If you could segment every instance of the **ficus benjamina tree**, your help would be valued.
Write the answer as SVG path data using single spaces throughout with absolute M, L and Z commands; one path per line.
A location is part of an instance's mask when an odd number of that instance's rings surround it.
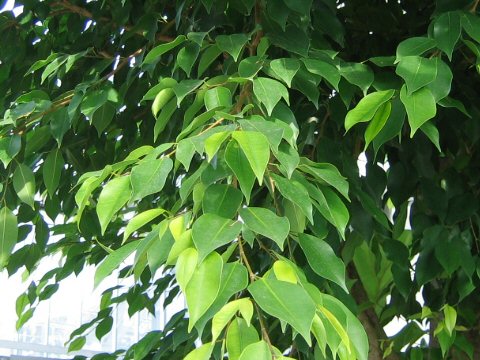
M 60 256 L 63 262 L 32 282 L 17 301 L 18 328 L 34 315 L 37 304 L 53 295 L 65 278 L 81 273 L 86 266 L 96 266 L 95 285 L 110 275 L 132 279 L 133 286 L 122 285 L 122 296 L 114 296 L 117 287 L 105 289 L 95 318 L 74 331 L 66 343 L 70 350 L 79 350 L 92 330 L 99 339 L 111 331 L 113 310 L 126 302 L 130 314 L 167 305 L 175 299 L 184 299 L 185 309 L 173 316 L 165 328 L 150 333 L 129 348 L 94 357 L 98 359 L 219 359 L 246 360 L 287 359 L 479 359 L 480 355 L 480 216 L 480 155 L 478 148 L 480 133 L 480 24 L 478 0 L 144 0 L 27 0 L 14 2 L 23 11 L 0 13 L 0 202 L 0 268 L 27 276 L 50 255 Z M 385 334 L 384 326 L 397 317 L 405 321 L 394 336 Z

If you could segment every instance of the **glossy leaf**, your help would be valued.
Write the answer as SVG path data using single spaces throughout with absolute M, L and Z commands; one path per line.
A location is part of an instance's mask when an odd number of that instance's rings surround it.
M 248 228 L 253 231 L 273 240 L 282 250 L 283 248 L 284 242 L 289 233 L 290 227 L 289 220 L 285 217 L 280 217 L 268 209 L 255 207 L 248 207 L 240 209 L 239 215 Z
M 437 61 L 434 59 L 428 59 L 417 56 L 406 56 L 401 59 L 396 68 L 396 73 L 405 80 L 405 83 L 409 94 L 410 94 L 434 81 L 437 75 Z
M 270 147 L 267 138 L 261 133 L 253 131 L 237 131 L 232 133 L 232 135 L 245 155 L 253 172 L 258 180 L 259 184 L 262 185 L 263 178 L 270 156 Z
M 310 199 L 307 191 L 302 184 L 295 180 L 288 180 L 282 177 L 272 173 L 272 177 L 275 182 L 276 186 L 282 195 L 284 197 L 297 205 L 301 210 L 306 217 L 313 223 L 312 208 L 312 203 Z
M 6 207 L 2 207 L 0 211 L 0 269 L 3 269 L 7 263 L 10 256 L 17 241 L 18 237 L 18 227 L 17 218 L 10 209 Z
M 238 360 L 251 360 L 255 359 L 262 360 L 268 360 L 272 359 L 272 355 L 270 349 L 268 345 L 263 339 L 258 342 L 254 343 L 248 345 L 242 352 Z
M 196 270 L 185 288 L 185 295 L 189 313 L 189 330 L 190 332 L 196 322 L 208 309 L 216 299 L 220 286 L 223 263 L 221 256 L 214 252 L 205 258 L 205 260 L 199 264 Z
M 35 185 L 35 179 L 34 174 L 30 168 L 23 164 L 18 164 L 18 165 L 13 174 L 13 186 L 16 192 L 19 199 L 34 209 L 34 198 L 36 190 Z
M 19 152 L 21 148 L 21 137 L 17 135 L 12 135 L 8 137 L 4 137 L 0 139 L 0 160 L 6 169 L 11 161 Z
M 451 60 L 453 51 L 456 44 L 459 39 L 461 31 L 461 22 L 460 13 L 455 11 L 451 11 L 442 14 L 435 20 L 433 28 L 433 34 L 435 39 L 437 43 L 437 47 L 446 53 L 449 59 Z
M 252 283 L 248 288 L 254 299 L 265 312 L 286 322 L 294 328 L 310 344 L 310 330 L 315 312 L 315 305 L 306 291 L 299 285 L 277 280 L 262 278 Z
M 131 194 L 130 177 L 126 176 L 122 176 L 110 180 L 103 188 L 99 196 L 96 211 L 100 222 L 102 235 L 104 234 L 108 225 L 114 216 L 131 198 Z
M 436 108 L 435 99 L 431 91 L 426 88 L 423 88 L 409 95 L 406 90 L 405 86 L 403 86 L 400 92 L 400 98 L 405 107 L 408 117 L 408 119 L 411 129 L 410 135 L 412 138 L 415 133 L 424 123 L 432 118 L 436 115 Z
M 45 160 L 42 171 L 44 182 L 50 197 L 53 196 L 58 187 L 60 180 L 61 173 L 64 169 L 64 160 L 61 151 L 57 149 L 49 153 L 49 154 Z
M 248 40 L 248 36 L 244 34 L 233 34 L 231 35 L 220 35 L 216 37 L 216 42 L 219 48 L 223 51 L 228 52 L 236 62 L 239 56 L 242 49 Z
M 142 162 L 133 168 L 130 178 L 132 189 L 132 199 L 141 199 L 149 195 L 157 193 L 162 190 L 166 182 L 168 176 L 173 167 L 173 163 L 171 159 L 167 157 L 163 157 L 160 159 L 153 159 Z
M 293 78 L 296 74 L 300 67 L 300 63 L 297 59 L 289 58 L 283 58 L 279 59 L 271 60 L 270 65 L 271 69 L 277 74 L 280 79 L 286 83 L 288 87 L 291 87 L 291 82 Z
M 221 246 L 229 243 L 235 240 L 241 230 L 241 225 L 239 222 L 230 220 L 212 213 L 207 213 L 198 218 L 193 225 L 192 232 L 193 241 L 199 253 L 199 264 L 213 251 Z
M 171 42 L 164 44 L 159 45 L 151 50 L 145 57 L 144 62 L 144 64 L 150 64 L 155 62 L 158 61 L 161 56 L 162 55 L 167 52 L 171 50 L 182 43 L 187 39 L 184 35 L 179 35 L 176 39 Z
M 253 326 L 248 326 L 246 322 L 241 318 L 236 317 L 229 325 L 226 337 L 226 346 L 230 360 L 238 360 L 244 349 L 251 344 L 259 341 L 259 337 L 257 332 Z
M 125 229 L 123 236 L 123 242 L 125 242 L 133 232 L 137 231 L 137 230 L 162 214 L 165 213 L 165 209 L 150 209 L 138 214 L 129 221 Z
M 232 95 L 229 89 L 225 87 L 216 87 L 211 89 L 206 92 L 204 98 L 206 110 L 210 110 L 216 108 L 222 107 L 227 108 L 231 107 L 232 103 Z
M 289 102 L 289 96 L 288 91 L 283 84 L 275 80 L 269 78 L 259 77 L 253 80 L 253 90 L 255 95 L 261 104 L 262 103 L 266 108 L 268 115 L 271 115 L 273 110 L 279 101 L 284 98 L 288 105 Z
M 243 196 L 240 190 L 225 184 L 211 184 L 205 191 L 202 203 L 203 213 L 212 213 L 223 217 L 229 219 L 233 218 L 237 212 L 243 200 Z

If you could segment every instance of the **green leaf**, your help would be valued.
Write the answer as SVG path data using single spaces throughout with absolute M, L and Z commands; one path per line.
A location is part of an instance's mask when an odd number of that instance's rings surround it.
M 191 330 L 197 321 L 208 309 L 212 305 L 216 298 L 220 287 L 221 277 L 223 265 L 223 261 L 219 253 L 213 252 L 205 258 L 205 260 L 199 264 L 191 279 L 186 286 L 185 293 L 186 300 L 189 312 L 189 322 L 188 331 L 192 331 Z
M 34 197 L 36 189 L 35 188 L 35 179 L 34 174 L 30 168 L 23 164 L 18 164 L 18 165 L 13 175 L 13 187 L 16 192 L 19 199 L 34 209 Z
M 405 107 L 408 117 L 408 119 L 411 129 L 410 135 L 412 138 L 415 133 L 424 123 L 436 116 L 436 106 L 435 99 L 431 91 L 427 88 L 423 88 L 409 95 L 407 93 L 406 88 L 404 85 L 400 92 L 400 98 Z
M 143 161 L 132 169 L 130 179 L 132 187 L 132 200 L 138 200 L 150 195 L 160 192 L 163 188 L 169 174 L 173 167 L 173 161 L 168 157 L 161 157 L 163 158 Z
M 236 131 L 232 133 L 232 137 L 236 140 L 246 157 L 260 185 L 263 183 L 263 176 L 269 161 L 270 155 L 270 149 L 268 140 L 262 133 L 254 131 Z
M 123 236 L 123 242 L 125 242 L 131 234 L 160 215 L 166 212 L 164 209 L 151 209 L 140 213 L 133 217 L 128 223 L 125 229 Z
M 288 51 L 288 52 L 292 52 L 305 57 L 307 57 L 310 46 L 310 39 L 305 32 L 305 31 L 292 24 L 288 24 L 283 32 L 276 31 L 267 33 L 268 38 L 270 39 L 273 44 Z M 288 17 L 288 8 L 286 16 Z
M 306 68 L 310 73 L 318 75 L 322 77 L 332 85 L 334 89 L 338 90 L 339 83 L 341 78 L 339 70 L 335 67 L 327 62 L 316 59 L 302 59 L 303 63 L 304 63 Z
M 299 243 L 312 269 L 319 275 L 338 284 L 343 289 L 348 293 L 348 289 L 345 283 L 345 265 L 341 259 L 337 257 L 330 245 L 322 239 L 306 234 L 299 234 Z
M 230 141 L 226 148 L 225 155 L 225 160 L 227 164 L 233 172 L 239 181 L 240 187 L 246 199 L 247 204 L 249 203 L 250 197 L 251 192 L 255 181 L 255 174 L 252 170 L 249 161 L 237 142 L 235 141 Z
M 211 45 L 204 51 L 200 59 L 198 67 L 198 77 L 201 77 L 202 75 L 209 67 L 222 52 L 217 45 Z
M 227 219 L 211 213 L 207 213 L 198 218 L 193 225 L 192 232 L 193 241 L 199 253 L 199 263 L 201 263 L 206 256 L 219 247 L 234 241 L 237 237 L 241 230 L 241 223 Z
M 18 239 L 18 227 L 17 218 L 7 207 L 3 207 L 0 211 L 0 269 L 3 269 L 7 263 L 9 258 Z
M 396 62 L 400 61 L 403 57 L 412 56 L 418 56 L 423 54 L 427 51 L 433 49 L 436 45 L 436 40 L 426 37 L 411 37 L 399 43 L 397 47 L 396 54 Z
M 258 115 L 252 115 L 248 121 L 243 119 L 237 121 L 243 130 L 248 131 L 254 131 L 262 133 L 268 140 L 272 151 L 277 152 L 285 131 L 285 127 L 274 122 L 265 120 L 264 118 Z
M 210 135 L 205 141 L 205 152 L 207 155 L 208 160 L 210 163 L 221 146 L 230 135 L 232 133 L 229 131 L 223 131 Z
M 116 113 L 116 108 L 111 102 L 107 102 L 100 107 L 92 114 L 91 123 L 96 127 L 99 137 L 107 127 L 112 121 Z
M 241 51 L 247 42 L 249 37 L 245 34 L 233 34 L 231 35 L 221 35 L 217 36 L 215 40 L 219 49 L 230 54 L 236 62 Z
M 18 135 L 9 135 L 11 136 L 0 138 L 0 160 L 3 164 L 5 169 L 14 157 L 20 152 L 21 146 L 21 137 Z
M 234 300 L 227 304 L 223 306 L 221 310 L 214 315 L 212 322 L 212 341 L 216 341 L 225 327 L 234 315 L 238 312 L 242 313 L 242 317 L 246 320 L 248 326 L 250 326 L 250 322 L 253 315 L 253 304 L 249 298 L 243 298 L 241 299 Z
M 268 115 L 271 115 L 273 110 L 277 104 L 281 100 L 282 96 L 289 105 L 289 96 L 287 88 L 282 84 L 278 81 L 268 78 L 258 77 L 253 80 L 253 91 L 257 99 L 266 107 Z
M 399 98 L 397 97 L 391 101 L 392 103 L 392 107 L 390 115 L 385 124 L 373 141 L 373 146 L 376 154 L 381 146 L 391 139 L 399 134 L 403 126 L 406 114 L 405 109 Z
M 391 111 L 392 105 L 390 101 L 388 101 L 380 106 L 374 116 L 372 120 L 369 124 L 365 132 L 365 145 L 364 149 L 368 149 L 368 146 L 383 128 L 385 125 L 390 115 Z
M 56 149 L 49 153 L 49 155 L 47 156 L 43 165 L 42 172 L 45 185 L 51 198 L 53 196 L 59 185 L 60 179 L 61 174 L 64 169 L 64 160 L 60 149 Z
M 310 331 L 314 315 L 315 315 L 316 307 L 308 293 L 300 285 L 272 279 L 268 279 L 262 278 L 252 283 L 248 288 L 254 299 L 257 303 L 264 311 L 273 316 L 288 323 L 306 340 L 309 345 L 311 344 Z
M 457 314 L 456 310 L 452 307 L 450 305 L 446 304 L 443 309 L 445 321 L 445 327 L 450 336 L 452 336 L 453 332 L 454 331 L 457 319 Z
M 285 3 L 290 9 L 299 13 L 302 15 L 308 16 L 309 15 L 312 4 L 312 0 L 284 0 Z
M 172 98 L 162 109 L 159 115 L 156 120 L 154 128 L 153 135 L 154 141 L 156 141 L 158 137 L 163 131 L 168 123 L 173 114 L 176 110 L 177 109 L 176 102 L 174 98 Z
M 259 337 L 257 332 L 253 326 L 248 326 L 243 318 L 236 317 L 230 324 L 227 331 L 226 340 L 226 345 L 229 357 L 230 360 L 238 360 L 243 351 L 247 346 L 251 344 L 259 341 Z
M 238 360 L 272 360 L 272 355 L 269 346 L 263 339 L 259 341 L 248 345 L 242 352 Z
M 97 267 L 94 278 L 94 286 L 95 288 L 121 264 L 128 257 L 136 250 L 140 243 L 140 240 L 129 243 L 123 246 L 109 254 L 107 256 L 99 266 Z
M 243 200 L 243 196 L 241 191 L 229 185 L 223 184 L 211 184 L 205 191 L 202 203 L 203 213 L 211 213 L 230 219 L 235 216 Z
M 441 152 L 440 139 L 439 131 L 438 130 L 436 126 L 431 122 L 425 122 L 420 128 L 421 131 L 429 138 L 431 142 L 435 145 L 439 152 Z
M 434 81 L 428 84 L 427 87 L 432 93 L 434 97 L 436 102 L 437 102 L 444 98 L 450 93 L 452 80 L 453 80 L 453 75 L 451 71 L 449 66 L 438 57 L 436 57 L 435 60 L 437 63 L 437 75 Z
M 433 27 L 433 34 L 435 39 L 437 43 L 437 47 L 447 54 L 450 61 L 452 60 L 452 55 L 456 44 L 460 37 L 461 31 L 461 22 L 460 13 L 456 11 L 451 11 L 441 14 L 435 21 Z
M 345 125 L 346 131 L 349 131 L 351 127 L 361 122 L 367 122 L 371 120 L 374 116 L 380 106 L 391 99 L 394 93 L 394 90 L 387 90 L 383 91 L 380 91 L 369 94 L 360 100 L 356 107 L 349 111 L 346 116 L 345 121 Z
M 175 95 L 173 88 L 169 87 L 160 90 L 155 97 L 151 107 L 153 116 L 157 117 L 158 113 L 168 104 Z
M 290 225 L 288 219 L 285 217 L 280 217 L 268 209 L 256 207 L 250 207 L 246 208 L 242 208 L 239 213 L 240 216 L 248 228 L 252 231 L 271 239 L 282 249 L 283 249 L 284 242 L 288 235 L 290 230 Z
M 313 195 L 317 202 L 316 207 L 325 218 L 329 222 L 336 227 L 341 236 L 345 239 L 345 230 L 349 220 L 349 215 L 348 210 L 345 205 L 342 201 L 333 191 L 328 188 L 323 187 L 322 190 L 316 191 Z
M 295 180 L 289 180 L 276 174 L 271 174 L 276 186 L 282 195 L 282 196 L 289 200 L 298 206 L 301 210 L 304 215 L 308 218 L 311 223 L 313 223 L 312 207 L 312 203 L 309 196 L 307 191 L 303 185 L 299 182 Z
M 288 87 L 291 87 L 291 82 L 293 78 L 298 71 L 300 67 L 300 63 L 297 59 L 291 58 L 281 58 L 279 59 L 275 59 L 270 62 L 270 67 L 280 79 L 286 83 Z
M 367 66 L 363 64 L 359 63 L 343 63 L 340 68 L 340 72 L 342 76 L 350 83 L 359 87 L 363 91 L 364 95 L 373 82 L 374 76 L 372 70 Z
M 223 268 L 220 288 L 217 297 L 214 302 L 204 315 L 198 320 L 195 326 L 198 330 L 199 334 L 201 334 L 206 323 L 210 319 L 221 309 L 234 294 L 238 293 L 246 288 L 248 284 L 248 275 L 247 270 L 244 266 L 237 262 L 235 263 L 226 263 Z
M 173 90 L 177 98 L 177 107 L 180 107 L 180 105 L 184 98 L 189 94 L 196 90 L 199 86 L 203 84 L 203 80 L 196 80 L 186 79 L 188 80 L 183 80 L 172 87 Z
M 347 199 L 349 199 L 349 184 L 346 178 L 342 176 L 337 168 L 333 164 L 325 163 L 317 163 L 310 160 L 307 158 L 303 157 L 299 160 L 301 160 L 301 164 L 299 167 L 300 170 L 306 173 L 313 175 L 318 182 L 323 185 L 329 185 L 333 187 L 343 195 Z
M 298 282 L 297 275 L 295 270 L 287 261 L 281 260 L 277 260 L 273 265 L 273 269 L 275 276 L 278 280 L 289 282 L 295 284 Z
M 184 35 L 179 35 L 176 39 L 171 42 L 164 44 L 159 45 L 152 49 L 145 57 L 143 64 L 151 64 L 157 62 L 163 54 L 171 50 L 182 43 L 187 39 Z
M 225 87 L 220 86 L 208 90 L 205 94 L 204 99 L 206 109 L 209 110 L 221 108 L 230 108 L 232 105 L 232 95 L 229 89 Z
M 434 59 L 428 59 L 417 56 L 408 56 L 402 58 L 398 64 L 396 69 L 396 73 L 405 80 L 408 92 L 410 94 L 434 81 L 437 75 L 437 61 Z
M 479 17 L 473 14 L 465 12 L 462 16 L 461 21 L 462 26 L 466 33 L 473 39 L 478 43 L 480 43 L 480 21 Z
M 179 255 L 175 267 L 175 276 L 178 284 L 181 290 L 185 292 L 187 286 L 193 275 L 196 270 L 198 262 L 198 253 L 195 249 L 191 248 L 187 248 Z
M 78 337 L 70 343 L 69 347 L 68 348 L 68 352 L 71 352 L 80 350 L 85 346 L 86 342 L 86 338 L 85 336 L 82 336 Z
M 290 178 L 300 162 L 300 158 L 297 151 L 293 147 L 286 143 L 281 143 L 279 147 L 278 152 L 275 152 L 275 156 L 280 163 L 280 168 L 283 173 L 289 178 Z
M 211 356 L 211 354 L 213 350 L 213 344 L 211 343 L 206 343 L 193 350 L 188 354 L 184 358 L 184 360 L 209 360 Z
M 194 42 L 190 42 L 178 52 L 176 65 L 186 72 L 187 77 L 190 77 L 191 70 L 193 66 L 197 59 L 200 50 L 200 46 Z
M 260 70 L 263 66 L 264 61 L 261 57 L 257 56 L 252 56 L 242 60 L 239 64 L 238 69 L 239 76 L 245 78 L 253 78 Z
M 99 196 L 96 211 L 100 222 L 102 235 L 104 235 L 106 228 L 117 211 L 118 212 L 131 198 L 130 176 L 120 176 L 109 181 L 103 188 Z

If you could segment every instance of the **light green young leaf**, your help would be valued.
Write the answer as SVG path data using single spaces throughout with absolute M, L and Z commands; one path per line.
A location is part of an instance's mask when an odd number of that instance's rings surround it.
M 0 211 L 0 271 L 4 268 L 7 263 L 12 251 L 14 247 L 17 242 L 18 236 L 18 228 L 17 217 L 7 207 L 3 207 Z
M 261 77 L 256 77 L 253 82 L 253 90 L 255 95 L 261 104 L 262 103 L 266 107 L 269 117 L 277 104 L 281 100 L 282 96 L 289 105 L 289 94 L 287 88 L 283 84 L 278 81 L 269 78 Z
M 208 309 L 213 303 L 217 297 L 220 287 L 223 264 L 223 261 L 219 253 L 213 252 L 205 258 L 205 260 L 199 264 L 191 279 L 186 286 L 185 291 L 185 295 L 189 313 L 189 322 L 188 331 L 190 332 L 197 321 Z
M 316 306 L 304 288 L 299 285 L 277 280 L 262 278 L 252 283 L 248 288 L 255 301 L 264 311 L 273 316 L 288 323 L 304 338 L 309 345 L 311 344 L 310 331 L 314 315 L 316 310 Z
M 278 280 L 289 282 L 295 284 L 298 282 L 297 276 L 295 270 L 287 261 L 281 260 L 277 260 L 273 265 L 273 269 L 275 276 Z
M 206 139 L 205 142 L 205 152 L 207 155 L 208 161 L 211 162 L 213 158 L 219 149 L 226 139 L 230 136 L 231 132 L 229 131 L 224 131 L 217 133 L 213 134 Z
M 410 94 L 434 81 L 437 75 L 437 61 L 434 59 L 429 59 L 416 56 L 406 56 L 401 59 L 396 68 L 396 73 L 404 79 L 409 94 Z
M 374 116 L 372 120 L 369 124 L 365 132 L 365 144 L 364 149 L 368 149 L 368 146 L 383 128 L 385 125 L 391 113 L 392 105 L 390 101 L 388 101 L 380 106 Z
M 233 34 L 231 35 L 220 35 L 215 38 L 216 42 L 219 48 L 223 51 L 229 53 L 233 57 L 236 63 L 241 51 L 248 40 L 248 36 L 245 34 Z
M 214 315 L 212 322 L 212 341 L 216 341 L 225 327 L 231 319 L 237 312 L 241 313 L 243 318 L 245 319 L 248 326 L 250 326 L 250 322 L 253 315 L 253 304 L 249 298 L 243 298 L 241 299 L 234 300 L 227 304 L 223 306 L 221 310 Z
M 204 344 L 197 348 L 191 351 L 184 359 L 185 360 L 209 360 L 211 356 L 214 346 L 215 345 L 210 342 Z
M 440 15 L 434 22 L 433 30 L 433 34 L 435 39 L 437 43 L 437 47 L 447 54 L 450 61 L 452 60 L 452 55 L 456 44 L 460 37 L 461 31 L 461 23 L 460 12 L 456 11 L 450 11 Z
M 292 202 L 297 205 L 313 225 L 312 204 L 309 195 L 307 191 L 303 185 L 297 181 L 292 179 L 290 180 L 273 173 L 271 175 L 275 182 L 276 186 L 282 195 L 284 197 Z
M 291 58 L 282 58 L 278 59 L 270 61 L 270 67 L 280 79 L 286 83 L 288 87 L 291 87 L 291 81 L 298 71 L 300 67 L 300 63 L 297 59 Z
M 157 117 L 158 114 L 165 106 L 175 95 L 174 91 L 171 87 L 167 87 L 160 90 L 155 97 L 151 107 L 153 116 Z
M 299 234 L 299 243 L 312 269 L 319 275 L 337 284 L 348 293 L 348 289 L 345 283 L 345 265 L 341 259 L 337 257 L 330 245 L 322 239 L 306 234 Z
M 164 44 L 159 45 L 152 49 L 145 57 L 143 64 L 151 64 L 159 60 L 162 54 L 163 54 L 171 50 L 182 43 L 187 39 L 184 35 L 179 35 L 176 39 L 171 42 Z
M 43 177 L 45 185 L 51 198 L 53 196 L 59 184 L 62 171 L 64 167 L 64 160 L 61 151 L 57 149 L 49 153 L 49 154 L 45 160 L 42 170 Z
M 272 355 L 269 346 L 264 340 L 260 340 L 259 342 L 253 343 L 247 346 L 242 352 L 238 360 L 272 360 Z
M 457 319 L 457 313 L 455 309 L 451 306 L 447 304 L 446 304 L 443 309 L 444 316 L 445 320 L 445 327 L 450 336 L 452 336 L 453 332 L 454 331 Z
M 14 134 L 16 135 L 11 135 L 0 139 L 0 160 L 3 164 L 6 169 L 11 161 L 19 152 L 21 148 L 21 136 Z
M 201 263 L 205 258 L 211 252 L 221 246 L 229 243 L 236 239 L 241 230 L 241 223 L 227 219 L 211 213 L 207 213 L 198 218 L 193 225 L 192 232 L 193 241 L 199 253 L 199 263 Z
M 249 161 L 237 142 L 235 141 L 230 141 L 226 147 L 225 156 L 225 160 L 227 164 L 233 172 L 239 181 L 240 187 L 246 199 L 247 204 L 249 203 L 250 197 L 251 192 L 255 181 L 255 174 L 252 170 Z
M 356 107 L 348 112 L 345 119 L 345 125 L 346 131 L 349 131 L 351 127 L 361 122 L 367 122 L 371 120 L 374 116 L 380 106 L 391 99 L 394 93 L 394 90 L 386 90 L 384 91 L 375 92 L 369 94 L 360 100 Z
M 237 317 L 231 322 L 228 328 L 226 338 L 226 346 L 229 356 L 229 360 L 238 360 L 244 349 L 251 344 L 259 341 L 259 337 L 256 329 L 252 326 L 247 325 L 244 319 Z
M 412 138 L 415 133 L 424 123 L 436 116 L 436 105 L 434 96 L 428 88 L 423 88 L 411 94 L 407 94 L 406 88 L 404 85 L 400 92 L 400 98 L 405 107 L 408 117 L 408 119 L 411 129 L 410 135 Z
M 206 109 L 210 110 L 218 108 L 230 108 L 232 105 L 232 95 L 229 89 L 225 87 L 220 86 L 207 90 L 204 96 L 204 100 Z
M 165 209 L 150 209 L 140 213 L 133 217 L 128 223 L 125 229 L 123 236 L 123 242 L 125 242 L 131 234 L 149 222 L 165 212 Z
M 97 267 L 94 278 L 94 286 L 95 288 L 121 264 L 128 257 L 136 250 L 140 243 L 140 240 L 137 240 L 124 245 L 118 249 L 107 255 L 107 256 L 99 266 Z
M 184 292 L 196 269 L 198 262 L 198 252 L 193 248 L 187 248 L 179 255 L 175 267 L 175 276 L 181 290 Z
M 132 187 L 132 200 L 138 200 L 144 198 L 144 197 L 158 192 L 162 190 L 169 174 L 173 167 L 173 161 L 168 157 L 163 157 L 159 159 L 153 159 L 141 162 L 138 166 L 133 167 L 130 178 Z
M 283 249 L 284 242 L 289 233 L 290 227 L 289 220 L 285 217 L 280 217 L 271 211 L 265 208 L 255 207 L 249 207 L 247 208 L 242 208 L 239 213 L 246 226 L 252 231 L 271 239 L 282 249 Z
M 260 185 L 263 183 L 263 176 L 270 157 L 270 148 L 268 140 L 263 134 L 255 131 L 236 131 L 232 133 L 232 137 L 236 140 L 249 162 L 252 170 L 257 178 Z
M 107 227 L 116 212 L 118 212 L 131 198 L 130 176 L 120 176 L 109 181 L 103 188 L 99 196 L 96 210 L 100 223 L 102 236 L 104 234 Z
M 203 213 L 212 213 L 223 217 L 229 219 L 233 218 L 236 214 L 243 200 L 243 196 L 241 191 L 227 184 L 211 184 L 205 191 L 202 202 Z
M 34 209 L 34 197 L 36 189 L 35 188 L 35 179 L 34 174 L 30 168 L 23 164 L 18 164 L 18 165 L 13 175 L 13 187 L 16 192 L 19 199 Z

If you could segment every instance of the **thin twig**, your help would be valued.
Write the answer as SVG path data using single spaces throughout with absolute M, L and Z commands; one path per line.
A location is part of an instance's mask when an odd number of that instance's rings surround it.
M 252 269 L 247 257 L 246 256 L 241 238 L 239 238 L 238 241 L 239 247 L 239 251 L 241 258 L 245 265 L 249 274 L 249 275 L 251 282 L 255 281 L 256 277 L 256 276 Z

